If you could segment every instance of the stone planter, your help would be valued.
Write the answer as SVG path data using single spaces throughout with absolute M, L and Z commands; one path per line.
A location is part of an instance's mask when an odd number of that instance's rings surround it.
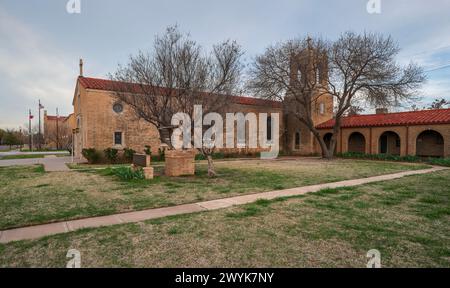
M 188 175 L 195 175 L 195 150 L 169 150 L 165 152 L 165 175 L 168 176 L 174 177 Z

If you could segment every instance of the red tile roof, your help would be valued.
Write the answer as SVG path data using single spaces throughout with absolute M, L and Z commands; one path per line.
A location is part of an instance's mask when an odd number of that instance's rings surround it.
M 143 87 L 139 84 L 122 82 L 103 79 L 86 77 L 79 77 L 78 80 L 82 86 L 88 89 L 102 90 L 109 91 L 115 91 L 119 90 L 123 92 L 124 91 L 128 91 L 134 93 L 143 93 Z M 281 102 L 251 97 L 245 96 L 231 96 L 234 103 L 243 105 L 264 106 L 269 106 L 275 108 L 281 108 Z M 162 87 L 158 89 L 168 89 Z
M 440 109 L 436 110 L 427 110 L 403 112 L 382 114 L 360 115 L 350 116 L 342 118 L 342 128 L 365 127 L 393 126 L 414 125 L 448 124 L 450 124 L 450 109 Z M 329 120 L 316 126 L 319 129 L 329 129 L 333 127 L 335 122 L 334 119 Z

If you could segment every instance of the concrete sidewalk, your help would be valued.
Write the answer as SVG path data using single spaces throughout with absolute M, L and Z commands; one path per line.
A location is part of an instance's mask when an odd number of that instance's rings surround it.
M 12 166 L 16 166 L 31 165 L 40 164 L 44 165 L 45 171 L 49 172 L 53 172 L 70 171 L 66 164 L 71 162 L 71 157 L 55 157 L 45 156 L 45 158 L 38 158 L 22 159 L 0 160 L 0 167 Z
M 132 223 L 137 222 L 174 215 L 184 214 L 221 209 L 237 205 L 241 205 L 254 202 L 260 199 L 270 200 L 275 198 L 296 196 L 329 188 L 334 188 L 356 186 L 364 184 L 401 178 L 405 176 L 424 174 L 447 169 L 443 167 L 434 167 L 430 169 L 411 171 L 407 171 L 398 173 L 344 181 L 295 188 L 233 197 L 228 198 L 162 208 L 151 209 L 105 216 L 66 221 L 54 223 L 0 231 L 0 243 L 7 243 L 13 241 L 31 239 L 35 239 L 46 236 L 73 231 L 84 228 L 107 226 L 125 223 Z

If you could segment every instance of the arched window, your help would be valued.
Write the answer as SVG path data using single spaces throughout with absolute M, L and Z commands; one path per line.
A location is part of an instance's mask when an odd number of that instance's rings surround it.
M 328 133 L 324 135 L 323 139 L 328 149 L 329 149 L 331 144 L 331 140 L 333 135 L 332 133 Z
M 379 142 L 379 153 L 382 154 L 396 155 L 400 155 L 400 149 L 401 143 L 399 135 L 396 133 L 391 131 L 387 131 L 380 135 Z
M 442 135 L 438 132 L 433 130 L 426 130 L 419 134 L 416 141 L 416 155 L 422 157 L 444 157 L 444 139 Z
M 326 114 L 325 113 L 325 105 L 322 101 L 320 104 L 319 102 L 319 111 L 320 115 Z
M 301 136 L 300 131 L 298 131 L 295 133 L 294 140 L 294 150 L 300 150 Z
M 266 130 L 267 128 L 267 141 L 272 141 L 272 120 L 271 116 L 268 116 L 267 119 Z
M 365 147 L 366 143 L 364 135 L 358 132 L 355 132 L 351 134 L 348 140 L 348 152 L 363 153 L 365 153 Z

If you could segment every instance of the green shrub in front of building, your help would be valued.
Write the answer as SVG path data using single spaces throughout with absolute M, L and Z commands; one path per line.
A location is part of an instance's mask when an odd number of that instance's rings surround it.
M 94 148 L 84 148 L 86 149 L 82 149 L 82 154 L 84 158 L 86 158 L 89 164 L 97 164 L 101 160 L 101 156 L 99 152 Z
M 110 163 L 116 163 L 118 158 L 118 150 L 114 148 L 108 148 L 104 150 L 105 159 L 106 158 L 109 162 Z
M 426 159 L 416 156 L 409 155 L 407 156 L 403 156 L 384 154 L 368 154 L 357 152 L 347 152 L 343 153 L 337 153 L 336 156 L 341 158 L 360 159 L 378 160 L 389 161 L 412 162 L 424 162 L 433 165 L 445 166 L 450 167 L 450 158 L 430 158 Z

